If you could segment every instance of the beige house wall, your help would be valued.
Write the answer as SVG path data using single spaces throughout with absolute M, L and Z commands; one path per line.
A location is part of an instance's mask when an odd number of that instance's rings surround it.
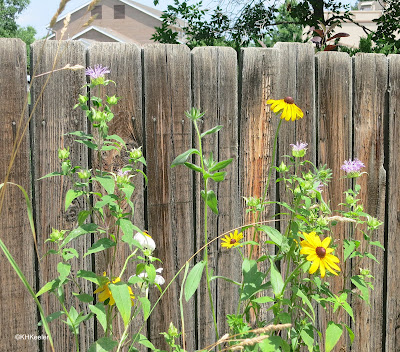
M 96 6 L 102 6 L 102 19 L 96 19 L 89 25 L 101 27 L 118 37 L 118 32 L 124 36 L 124 39 L 131 38 L 133 42 L 141 44 L 152 43 L 151 37 L 155 31 L 154 26 L 161 26 L 161 21 L 153 17 L 118 0 L 102 0 Z M 85 30 L 83 26 L 90 18 L 91 14 L 87 12 L 87 7 L 85 7 L 71 14 L 71 20 L 63 39 L 71 39 L 77 34 Z M 125 5 L 125 19 L 114 19 L 114 5 Z M 53 28 L 56 33 L 56 39 L 60 38 L 60 32 L 63 26 L 63 21 L 59 21 Z M 96 35 L 89 31 L 78 37 L 81 38 L 96 40 Z M 99 33 L 97 37 L 102 39 L 101 41 L 106 41 L 103 35 Z M 111 37 L 108 41 L 115 41 Z

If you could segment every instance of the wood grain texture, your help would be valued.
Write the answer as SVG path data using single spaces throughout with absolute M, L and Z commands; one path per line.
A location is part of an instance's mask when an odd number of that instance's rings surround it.
M 331 210 L 341 210 L 339 204 L 343 202 L 343 194 L 351 185 L 348 179 L 343 178 L 343 172 L 340 168 L 344 161 L 352 158 L 352 71 L 351 58 L 345 53 L 329 52 L 319 52 L 317 56 L 317 85 L 318 89 L 317 98 L 319 142 L 318 151 L 318 165 L 327 164 L 333 173 L 332 178 L 324 197 L 325 201 L 330 199 Z M 344 281 L 343 276 L 348 273 L 350 269 L 348 263 L 343 264 L 343 240 L 349 237 L 349 227 L 344 223 L 339 223 L 333 229 L 333 241 L 337 247 L 335 254 L 340 260 L 341 273 L 336 277 L 327 279 L 331 285 L 331 291 L 336 294 L 342 289 Z M 329 320 L 350 324 L 348 316 L 342 312 L 334 314 L 320 310 L 319 317 L 321 324 L 321 331 L 325 334 L 326 324 Z M 335 351 L 339 351 L 342 347 L 346 349 L 348 344 L 347 337 L 342 337 L 335 347 Z
M 99 64 L 109 67 L 111 73 L 107 74 L 107 78 L 115 81 L 116 85 L 112 84 L 108 85 L 105 90 L 107 95 L 120 97 L 118 104 L 110 107 L 115 116 L 110 124 L 109 135 L 117 134 L 125 141 L 127 150 L 123 149 L 120 154 L 115 150 L 107 152 L 104 156 L 103 163 L 105 170 L 116 173 L 121 168 L 129 163 L 129 151 L 144 145 L 143 131 L 142 100 L 142 71 L 141 48 L 133 44 L 111 43 L 99 43 L 91 46 L 88 51 L 88 64 L 92 66 Z M 135 208 L 133 223 L 139 228 L 145 231 L 144 196 L 144 184 L 143 175 L 137 174 L 132 180 L 136 187 L 132 198 Z M 120 272 L 127 257 L 131 254 L 129 246 L 119 243 L 115 262 L 114 273 Z M 100 275 L 106 270 L 104 252 L 96 254 L 95 272 Z M 143 323 L 143 316 L 141 312 L 131 325 L 131 334 L 136 333 Z M 120 279 L 126 282 L 135 272 L 136 265 L 131 261 L 125 272 L 126 276 Z M 115 327 L 120 337 L 123 331 L 123 323 L 119 322 Z M 140 332 L 146 336 L 146 323 Z M 96 167 L 96 158 L 93 158 L 92 169 Z M 126 211 L 131 211 L 127 206 Z M 102 332 L 100 325 L 98 329 Z M 144 348 L 139 346 L 136 348 Z
M 56 249 L 50 242 L 45 242 L 53 228 L 61 230 L 73 230 L 77 225 L 77 216 L 79 211 L 86 208 L 86 201 L 82 198 L 77 198 L 65 212 L 64 196 L 73 184 L 65 177 L 55 177 L 38 180 L 42 176 L 54 171 L 60 171 L 61 165 L 58 155 L 58 149 L 64 147 L 70 147 L 70 159 L 73 166 L 79 165 L 83 168 L 88 168 L 88 155 L 86 147 L 78 143 L 74 143 L 74 137 L 65 134 L 79 130 L 87 132 L 87 125 L 85 116 L 79 109 L 73 110 L 82 87 L 86 82 L 84 69 L 76 71 L 62 70 L 52 74 L 41 96 L 40 93 L 49 75 L 44 75 L 35 79 L 32 88 L 32 102 L 38 102 L 32 121 L 34 170 L 37 232 L 38 238 L 39 253 L 43 256 L 49 249 Z M 51 71 L 56 55 L 58 60 L 54 68 L 59 69 L 68 64 L 72 65 L 79 64 L 85 66 L 86 62 L 86 51 L 82 43 L 73 41 L 67 41 L 60 43 L 56 41 L 37 41 L 32 46 L 32 59 L 31 64 L 36 75 Z M 53 338 L 56 350 L 65 351 L 75 349 L 74 339 L 67 326 L 59 320 L 52 323 Z M 90 257 L 83 261 L 82 256 L 91 245 L 90 236 L 83 236 L 70 243 L 80 254 L 79 261 L 74 262 L 71 270 L 75 272 L 79 269 L 91 270 L 91 264 Z M 57 266 L 60 257 L 47 256 L 42 260 L 39 281 L 41 287 L 47 282 L 58 277 Z M 85 323 L 80 332 L 80 350 L 87 350 L 93 339 L 93 320 Z M 73 305 L 86 313 L 86 306 L 72 296 L 72 292 L 77 292 L 77 288 L 67 284 L 65 295 L 67 299 L 65 303 L 68 310 Z M 54 296 L 47 293 L 42 296 L 42 303 L 47 314 L 62 310 L 62 308 Z M 84 293 L 92 294 L 92 285 L 86 281 L 80 282 Z
M 192 130 L 191 121 L 185 117 L 185 111 L 190 110 L 191 100 L 191 64 L 190 51 L 187 47 L 178 45 L 148 45 L 143 48 L 144 62 L 145 127 L 146 135 L 146 145 L 147 171 L 149 178 L 149 184 L 147 193 L 148 227 L 149 233 L 154 239 L 157 245 L 155 255 L 163 261 L 164 275 L 167 284 L 194 252 L 193 204 L 193 174 L 185 167 L 181 166 L 171 169 L 170 165 L 176 156 L 191 148 L 192 144 Z M 167 330 L 171 321 L 181 331 L 178 303 L 182 280 L 181 276 L 176 279 L 152 314 L 149 324 L 150 328 L 149 335 L 152 342 L 159 348 L 165 347 L 164 339 L 159 333 Z M 195 323 L 193 317 L 195 316 L 194 301 L 185 302 L 185 332 L 187 345 L 186 350 L 195 351 Z M 160 293 L 154 290 L 150 294 L 153 303 Z
M 0 144 L 2 153 L 0 155 L 0 182 L 4 183 L 14 144 L 20 139 L 25 126 L 28 122 L 28 106 L 24 111 L 24 106 L 27 102 L 26 61 L 26 45 L 19 39 L 2 39 L 0 41 L 0 102 L 2 109 L 0 131 Z M 36 306 L 32 298 L 9 263 L 1 250 L 0 257 L 1 266 L 0 277 L 0 324 L 2 328 L 0 332 L 0 351 L 37 351 L 39 346 L 37 341 L 31 340 L 18 340 L 14 338 L 16 334 L 38 334 L 36 319 Z M 33 239 L 28 220 L 25 199 L 20 190 L 15 185 L 7 185 L 5 196 L 1 212 L 0 233 L 1 238 L 32 287 L 36 289 L 36 258 Z M 30 183 L 29 127 L 25 132 L 10 174 L 8 181 L 21 185 L 30 194 L 31 190 Z
M 399 185 L 400 165 L 399 161 L 400 139 L 400 121 L 399 117 L 400 109 L 400 55 L 389 55 L 389 122 L 388 126 L 389 138 L 388 154 L 389 152 L 388 169 L 388 206 L 387 210 L 388 214 L 387 243 L 386 247 L 387 263 L 387 275 L 386 280 L 387 284 L 386 301 L 386 352 L 400 350 L 400 298 L 399 294 L 400 288 L 399 272 L 400 262 L 399 258 L 400 248 L 399 238 L 400 230 L 400 189 Z
M 218 133 L 206 136 L 202 141 L 203 154 L 207 157 L 212 152 L 215 160 L 225 160 L 233 157 L 233 161 L 224 171 L 228 171 L 225 181 L 218 183 L 209 181 L 209 188 L 214 190 L 218 200 L 218 216 L 208 210 L 208 239 L 211 240 L 219 235 L 236 227 L 240 226 L 240 202 L 238 188 L 238 121 L 237 98 L 237 54 L 232 48 L 212 47 L 194 48 L 192 52 L 192 84 L 193 106 L 206 113 L 200 124 L 200 132 L 206 131 L 217 125 L 224 126 Z M 219 335 L 222 336 L 230 330 L 226 322 L 226 315 L 236 313 L 235 303 L 238 299 L 238 292 L 237 287 L 223 280 L 216 280 L 211 282 Z M 209 268 L 213 270 L 214 274 L 227 277 L 240 282 L 241 275 L 240 268 L 241 257 L 237 251 L 222 249 L 220 240 L 212 243 L 209 247 L 208 257 L 209 261 Z M 205 277 L 203 278 L 197 299 L 199 348 L 204 347 L 216 341 L 213 322 Z M 197 248 L 204 246 L 204 203 L 200 196 L 200 189 L 204 189 L 202 177 L 196 172 L 195 194 L 196 198 L 196 220 Z M 197 135 L 193 135 L 195 140 L 198 148 Z M 197 165 L 200 160 L 196 159 Z
M 279 120 L 266 103 L 268 99 L 276 95 L 277 83 L 279 79 L 279 67 L 277 63 L 279 59 L 279 53 L 277 49 L 265 49 L 245 48 L 241 52 L 240 82 L 241 86 L 240 103 L 240 144 L 239 155 L 240 165 L 239 169 L 240 191 L 241 197 L 262 198 L 267 183 L 268 171 L 272 161 L 273 141 Z M 267 246 L 263 245 L 254 249 L 253 258 L 258 259 L 261 255 L 274 253 L 274 246 Z M 273 172 L 265 200 L 275 199 L 276 191 L 275 176 Z M 275 211 L 275 206 L 267 206 L 263 214 L 259 217 L 259 221 L 270 220 Z M 262 305 L 263 310 L 261 311 L 260 318 L 267 321 L 272 318 L 272 314 L 266 310 L 269 305 Z M 243 215 L 243 224 L 255 223 L 256 218 L 249 212 L 247 215 Z M 264 243 L 267 239 L 266 234 L 259 233 L 256 239 L 259 243 Z M 260 271 L 268 271 L 268 264 L 264 262 L 260 264 Z M 246 240 L 253 240 L 253 231 L 247 231 Z M 246 214 L 244 201 L 242 207 L 242 214 Z M 270 226 L 275 227 L 272 222 Z
M 388 63 L 386 55 L 364 54 L 359 54 L 355 57 L 354 74 L 354 99 L 353 103 L 354 129 L 354 156 L 365 163 L 366 168 L 362 170 L 368 173 L 357 179 L 357 184 L 361 184 L 360 202 L 364 207 L 364 211 L 384 222 L 385 214 L 385 200 L 386 172 L 384 168 L 384 147 L 385 139 L 384 132 L 386 95 L 387 91 Z M 368 307 L 359 297 L 353 297 L 352 303 L 355 319 L 355 325 L 353 329 L 356 337 L 351 347 L 353 351 L 383 351 L 383 339 L 382 332 L 384 307 L 383 300 L 384 276 L 384 251 L 377 247 L 372 247 L 371 252 L 376 257 L 380 264 L 368 259 L 368 264 L 352 259 L 352 275 L 360 275 L 360 268 L 369 269 L 375 278 L 373 283 L 375 288 L 371 293 L 371 307 Z M 384 245 L 384 226 L 373 234 L 372 241 L 379 241 Z M 362 243 L 365 243 L 362 233 L 358 231 L 354 237 Z M 361 229 L 366 230 L 365 226 Z

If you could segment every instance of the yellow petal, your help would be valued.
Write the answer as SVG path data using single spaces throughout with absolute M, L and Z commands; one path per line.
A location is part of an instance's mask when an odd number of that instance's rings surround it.
M 309 270 L 309 273 L 312 274 L 316 272 L 320 264 L 320 260 L 318 257 L 317 260 L 313 262 Z
M 321 278 L 324 278 L 326 273 L 324 262 L 322 259 L 320 262 L 320 268 Z
M 315 248 L 307 247 L 305 247 L 301 249 L 300 254 L 305 254 L 309 255 L 312 254 L 316 254 Z
M 339 258 L 336 257 L 336 256 L 329 254 L 328 254 L 324 257 L 335 263 L 339 263 Z
M 328 265 L 329 263 L 329 266 L 338 271 L 341 271 L 340 267 L 333 262 L 330 258 L 325 257 L 324 260 Z
M 306 258 L 308 261 L 313 261 L 317 260 L 318 256 L 315 252 L 314 250 L 314 253 L 308 255 Z
M 331 238 L 330 237 L 326 237 L 322 242 L 322 248 L 323 246 L 326 250 L 329 245 L 331 241 Z
M 324 263 L 327 270 L 331 272 L 332 273 L 337 276 L 338 275 L 330 266 L 326 260 L 325 263 Z M 340 272 L 340 269 L 339 270 Z

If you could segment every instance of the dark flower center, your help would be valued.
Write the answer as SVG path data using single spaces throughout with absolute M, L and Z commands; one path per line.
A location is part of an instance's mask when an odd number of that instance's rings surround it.
M 316 254 L 317 254 L 319 258 L 324 258 L 326 254 L 326 249 L 323 247 L 317 247 L 316 250 Z
M 285 97 L 284 100 L 287 104 L 294 104 L 294 99 L 291 97 Z
M 230 241 L 230 244 L 235 244 L 237 242 L 236 239 L 232 238 Z

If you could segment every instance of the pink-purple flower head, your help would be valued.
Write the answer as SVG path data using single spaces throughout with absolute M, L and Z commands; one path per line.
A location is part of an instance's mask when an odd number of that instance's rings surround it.
M 96 79 L 102 77 L 104 77 L 105 74 L 110 73 L 110 71 L 108 67 L 104 67 L 100 64 L 97 64 L 99 65 L 95 65 L 92 69 L 92 67 L 87 67 L 86 72 L 85 70 L 86 75 L 90 76 L 92 79 Z
M 342 164 L 341 169 L 345 171 L 347 173 L 346 177 L 351 178 L 359 177 L 361 175 L 360 170 L 366 165 L 357 158 L 353 160 L 349 159 L 350 160 L 345 160 L 343 166 Z
M 295 157 L 304 157 L 305 154 L 307 149 L 308 144 L 300 141 L 295 144 L 290 144 L 291 147 L 292 145 L 292 155 Z

